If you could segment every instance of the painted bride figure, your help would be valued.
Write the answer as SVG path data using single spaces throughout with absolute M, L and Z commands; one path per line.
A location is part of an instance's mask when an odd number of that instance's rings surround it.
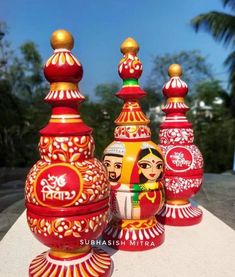
M 132 199 L 133 211 L 134 218 L 146 217 L 147 215 L 145 209 L 141 209 L 142 203 L 148 203 L 148 213 L 155 210 L 156 199 L 157 195 L 156 190 L 163 189 L 163 185 L 161 181 L 163 174 L 163 158 L 161 154 L 154 148 L 152 148 L 146 144 L 141 150 L 138 155 L 137 159 L 136 164 L 133 170 L 131 179 L 134 180 L 136 173 L 136 166 L 138 167 L 138 175 L 137 173 L 138 182 L 131 187 L 133 192 Z M 159 199 L 161 203 L 162 199 Z

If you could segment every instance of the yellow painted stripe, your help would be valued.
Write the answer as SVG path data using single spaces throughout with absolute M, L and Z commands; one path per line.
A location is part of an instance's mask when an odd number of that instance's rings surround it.
M 31 264 L 34 264 L 40 260 L 44 259 L 44 253 L 38 256 L 33 260 Z
M 103 269 L 96 265 L 96 262 L 93 257 L 89 260 L 93 268 L 97 271 L 101 273 L 104 273 L 105 271 Z
M 67 267 L 66 277 L 72 277 L 71 273 L 70 266 Z
M 49 122 L 52 123 L 79 123 L 83 121 L 80 119 L 65 119 L 67 118 L 55 119 L 51 118 Z
M 36 272 L 36 274 L 32 277 L 41 277 L 43 272 L 44 272 L 48 265 L 48 261 L 40 270 Z
M 31 271 L 32 274 L 36 272 L 42 268 L 46 263 L 47 265 L 47 261 L 45 260 L 41 265 L 35 268 Z
M 51 264 L 51 265 L 46 271 L 43 275 L 42 277 L 51 277 L 51 270 L 53 266 L 53 264 Z
M 68 90 L 73 90 L 78 91 L 78 87 L 76 83 L 66 82 L 53 82 L 55 83 L 51 83 L 50 86 L 50 91 Z
M 60 114 L 56 115 L 52 115 L 51 118 L 54 119 L 62 119 L 60 118 L 71 119 L 80 118 L 80 115 L 76 114 L 78 115 L 74 114 Z
M 110 262 L 105 260 L 99 256 L 100 255 L 95 254 L 96 259 L 100 262 L 106 265 L 110 265 Z
M 95 255 L 94 256 L 94 257 L 96 264 L 100 266 L 102 268 L 108 268 L 108 266 L 107 266 L 102 262 L 99 261 Z
M 51 62 L 53 65 L 56 64 L 59 57 L 59 54 L 58 53 L 54 55 L 52 61 Z
M 44 257 L 41 257 L 41 258 L 37 260 L 33 260 L 31 263 L 30 268 L 33 267 L 38 264 L 44 260 Z
M 74 271 L 73 275 L 75 275 L 72 277 L 81 277 L 81 275 L 80 275 L 76 265 L 74 265 L 74 270 L 73 273 Z
M 57 271 L 58 267 L 57 265 L 51 274 L 50 277 L 55 277 L 57 275 Z
M 183 102 L 184 104 L 184 98 L 182 97 L 171 97 L 167 99 L 167 103 L 176 103 Z
M 46 262 L 46 261 L 44 258 L 43 260 L 36 264 L 32 266 L 30 266 L 30 270 L 31 268 L 32 270 L 36 268 L 38 268 Z
M 81 273 L 83 277 L 90 277 L 85 270 L 82 265 L 81 263 L 79 266 L 79 268 Z
M 48 67 L 48 66 L 51 62 L 52 58 L 53 60 L 54 55 L 50 57 L 46 63 L 46 67 Z
M 64 277 L 64 267 L 61 267 L 59 275 L 59 277 Z
M 100 256 L 105 259 L 110 260 L 110 256 L 106 253 L 104 252 L 99 253 Z
M 139 87 L 139 85 L 124 85 L 122 86 L 123 88 L 128 87 Z
M 93 276 L 97 277 L 100 275 L 98 274 L 97 273 L 97 272 L 93 270 L 93 268 L 87 263 L 89 262 L 85 262 L 85 265 L 89 273 Z

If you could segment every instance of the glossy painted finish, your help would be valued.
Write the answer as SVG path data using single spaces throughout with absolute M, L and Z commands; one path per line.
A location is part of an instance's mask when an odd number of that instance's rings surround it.
M 141 75 L 142 71 L 142 65 L 136 54 L 139 48 L 137 43 L 133 39 L 129 38 L 121 44 L 121 50 L 124 55 L 123 59 L 119 62 L 118 71 L 120 76 L 124 81 L 122 89 L 116 95 L 125 101 L 121 113 L 115 121 L 117 126 L 114 133 L 115 140 L 104 151 L 103 162 L 106 167 L 111 185 L 111 206 L 112 220 L 103 235 L 106 241 L 108 241 L 110 246 L 117 249 L 132 251 L 138 251 L 150 249 L 159 246 L 164 240 L 164 227 L 156 220 L 154 216 L 161 208 L 164 202 L 164 188 L 163 184 L 164 164 L 161 151 L 157 145 L 151 141 L 151 133 L 148 126 L 149 120 L 141 109 L 138 100 L 147 94 L 138 86 L 138 79 Z
M 96 239 L 100 236 L 108 221 L 109 215 L 109 183 L 106 177 L 106 170 L 102 163 L 94 157 L 94 141 L 91 135 L 91 129 L 82 120 L 77 109 L 79 103 L 83 102 L 84 98 L 80 92 L 77 83 L 81 80 L 83 72 L 82 65 L 72 54 L 73 39 L 71 34 L 64 30 L 59 30 L 53 33 L 51 43 L 55 51 L 46 63 L 44 69 L 45 76 L 50 83 L 50 91 L 44 100 L 52 106 L 52 114 L 48 125 L 40 131 L 40 140 L 39 145 L 40 159 L 32 168 L 27 177 L 25 188 L 25 193 L 27 212 L 27 219 L 30 230 L 38 240 L 50 248 L 48 252 L 41 254 L 32 261 L 29 270 L 29 276 L 111 276 L 111 258 L 102 251 L 95 251 L 89 246 L 84 246 L 84 240 L 88 241 Z
M 165 157 L 166 167 L 165 178 L 166 200 L 166 204 L 160 212 L 158 218 L 163 224 L 178 226 L 185 226 L 197 224 L 202 220 L 202 213 L 200 209 L 192 206 L 188 199 L 198 192 L 202 184 L 203 168 L 203 158 L 198 148 L 193 143 L 194 138 L 192 126 L 188 121 L 185 115 L 189 108 L 184 102 L 184 98 L 188 91 L 187 85 L 180 77 L 182 73 L 181 67 L 176 64 L 170 65 L 169 72 L 170 80 L 163 86 L 163 93 L 167 100 L 166 104 L 162 110 L 167 114 L 164 122 L 160 127 L 160 132 L 159 136 L 160 142 L 159 146 L 160 146 Z

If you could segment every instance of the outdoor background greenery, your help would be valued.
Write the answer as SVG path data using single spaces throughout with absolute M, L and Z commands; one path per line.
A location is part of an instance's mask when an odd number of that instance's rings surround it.
M 188 83 L 190 90 L 186 101 L 191 107 L 203 100 L 206 105 L 211 107 L 213 117 L 206 117 L 204 112 L 198 108 L 196 116 L 191 111 L 187 114 L 193 125 L 196 143 L 204 156 L 206 172 L 223 172 L 232 168 L 235 143 L 235 51 L 231 52 L 225 62 L 225 66 L 229 71 L 229 86 L 226 90 L 216 78 L 206 60 L 198 50 L 156 56 L 153 60 L 152 71 L 144 87 L 148 95 L 140 103 L 145 113 L 152 107 L 159 105 L 163 102 L 161 88 L 168 78 L 167 73 L 168 66 L 172 63 L 178 63 L 182 65 L 184 72 L 182 79 Z M 37 147 L 39 139 L 38 131 L 48 122 L 50 114 L 50 107 L 42 101 L 49 89 L 49 84 L 44 80 L 42 59 L 34 42 L 26 42 L 20 48 L 20 52 L 13 51 L 7 39 L 6 27 L 1 22 L 1 28 L 6 34 L 1 43 L 2 58 L 0 62 L 0 94 L 1 98 L 0 105 L 0 167 L 20 167 L 31 166 L 39 157 Z M 86 102 L 82 103 L 80 110 L 82 117 L 87 124 L 93 128 L 93 134 L 96 144 L 96 156 L 100 158 L 104 149 L 113 139 L 114 121 L 121 110 L 122 103 L 115 95 L 122 84 L 110 83 L 108 84 L 98 84 L 95 90 L 97 101 L 87 98 Z M 191 23 L 193 28 L 197 31 L 203 29 L 210 33 L 219 42 L 231 45 L 233 49 L 235 45 L 235 0 L 222 0 L 225 6 L 231 7 L 231 14 L 212 12 L 200 15 L 193 19 Z M 152 120 L 150 125 L 154 142 L 158 140 L 159 124 Z M 223 100 L 223 104 L 217 104 L 215 100 L 219 98 Z

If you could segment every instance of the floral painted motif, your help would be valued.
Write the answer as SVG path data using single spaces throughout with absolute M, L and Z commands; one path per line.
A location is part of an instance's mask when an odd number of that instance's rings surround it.
M 115 131 L 114 136 L 116 140 L 121 139 L 119 140 L 126 139 L 130 139 L 130 140 L 134 138 L 138 139 L 149 139 L 151 135 L 151 132 L 148 126 L 141 125 L 137 126 L 137 125 L 135 126 L 117 126 L 115 129 Z
M 194 138 L 193 134 L 193 130 L 189 128 L 171 128 L 167 129 L 164 129 L 160 130 L 160 136 L 159 134 L 160 142 L 162 145 L 177 144 L 181 144 L 181 145 L 185 144 L 189 144 L 193 143 Z
M 108 212 L 95 216 L 90 219 L 76 220 L 72 220 L 60 218 L 53 220 L 48 220 L 44 218 L 39 219 L 29 216 L 27 218 L 29 226 L 32 232 L 36 234 L 40 234 L 46 237 L 52 235 L 56 236 L 61 239 L 65 237 L 73 236 L 78 238 L 82 237 L 83 233 L 94 232 L 103 224 L 107 224 L 108 220 Z
M 124 56 L 121 60 L 118 67 L 119 74 L 126 75 L 124 76 L 129 76 L 129 78 L 138 78 L 141 76 L 142 72 L 142 64 L 139 59 L 135 54 L 127 53 L 129 54 L 124 55 Z
M 91 158 L 94 153 L 94 141 L 92 136 L 87 136 L 83 136 L 63 137 L 49 137 L 41 136 L 39 144 L 39 149 L 42 160 L 44 160 L 49 163 L 52 162 L 68 162 L 73 164 L 77 161 L 82 161 L 80 160 Z
M 201 186 L 202 182 L 202 178 L 189 178 L 176 177 L 172 178 L 166 178 L 165 181 L 165 188 L 171 192 L 172 192 L 175 194 L 177 194 L 193 188 L 198 188 Z

